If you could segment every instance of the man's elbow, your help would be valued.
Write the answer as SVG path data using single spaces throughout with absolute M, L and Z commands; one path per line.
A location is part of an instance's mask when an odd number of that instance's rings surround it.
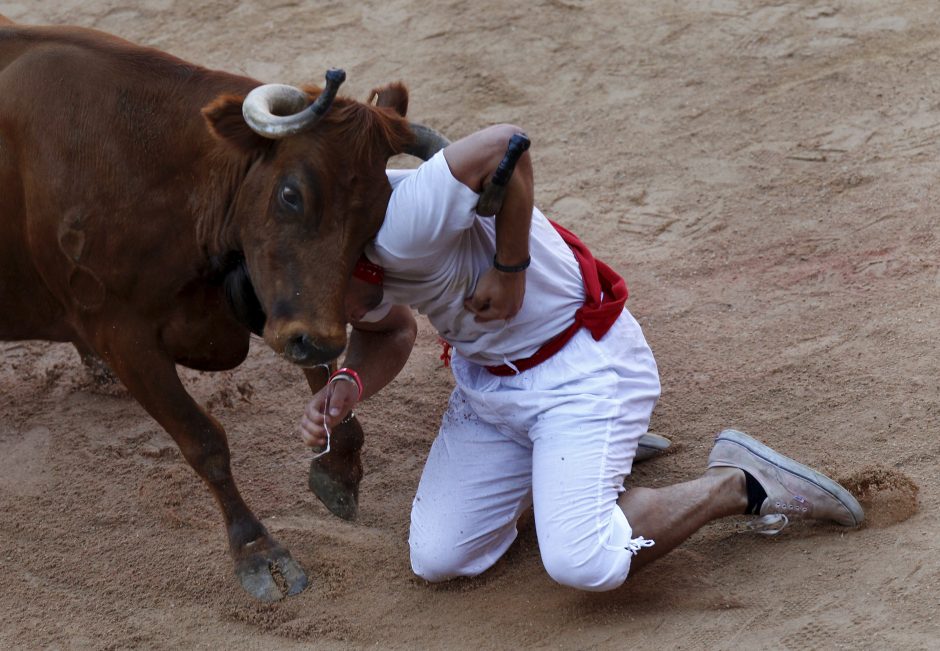
M 395 306 L 389 316 L 393 319 L 394 327 L 391 333 L 395 341 L 397 346 L 410 352 L 413 347 L 416 340 L 418 328 L 416 320 L 412 311 L 404 306 Z
M 445 157 L 455 178 L 477 192 L 481 191 L 505 155 L 512 135 L 524 133 L 524 129 L 512 124 L 504 123 L 491 126 L 476 132 L 452 144 L 444 150 Z M 527 152 L 520 159 L 517 169 L 531 169 Z

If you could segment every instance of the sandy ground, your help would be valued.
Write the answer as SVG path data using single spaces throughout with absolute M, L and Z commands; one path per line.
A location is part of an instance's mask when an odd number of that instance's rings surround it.
M 163 431 L 126 394 L 96 391 L 71 347 L 30 342 L 0 344 L 0 648 L 417 649 L 737 649 L 935 649 L 940 647 L 940 499 L 936 331 L 940 307 L 935 180 L 940 172 L 940 6 L 933 0 L 737 1 L 546 0 L 528 3 L 405 0 L 236 2 L 37 0 L 0 4 L 0 12 L 22 22 L 76 24 L 107 30 L 205 65 L 287 83 L 318 82 L 329 65 L 349 72 L 345 93 L 364 98 L 371 86 L 399 79 L 411 86 L 411 115 L 457 137 L 492 122 L 523 124 L 533 139 L 538 204 L 624 273 L 631 287 L 630 308 L 641 321 L 658 359 L 664 390 L 652 427 L 675 440 L 673 453 L 637 468 L 629 484 L 657 486 L 693 477 L 703 469 L 713 434 L 725 426 L 740 428 L 852 485 L 869 509 L 869 524 L 857 530 L 795 525 L 773 540 L 744 533 L 738 520 L 708 526 L 677 551 L 609 594 L 585 594 L 555 585 L 542 569 L 531 523 L 502 563 L 481 578 L 433 587 L 411 577 L 406 544 L 409 504 L 452 381 L 425 322 L 412 360 L 395 383 L 359 411 L 368 435 L 359 522 L 333 518 L 306 490 L 307 457 L 295 429 L 307 392 L 301 375 L 257 341 L 245 365 L 224 374 L 185 373 L 186 383 L 227 427 L 239 486 L 252 507 L 308 571 L 313 584 L 304 594 L 273 605 L 253 604 L 234 580 L 219 515 L 207 492 Z

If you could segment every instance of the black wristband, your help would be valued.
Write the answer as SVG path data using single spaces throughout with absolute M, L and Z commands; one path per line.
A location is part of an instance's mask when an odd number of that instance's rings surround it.
M 503 265 L 498 262 L 496 253 L 494 254 L 493 263 L 495 269 L 502 272 L 509 273 L 514 273 L 524 271 L 530 266 L 531 260 L 531 256 L 528 256 L 526 260 L 522 263 L 517 265 Z

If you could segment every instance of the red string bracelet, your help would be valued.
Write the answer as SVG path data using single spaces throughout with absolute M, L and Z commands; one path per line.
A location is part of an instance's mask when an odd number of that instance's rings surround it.
M 364 391 L 362 382 L 355 370 L 345 367 L 343 367 L 334 372 L 329 379 L 328 384 L 337 379 L 343 379 L 354 382 L 356 384 L 358 391 L 358 400 L 361 400 Z

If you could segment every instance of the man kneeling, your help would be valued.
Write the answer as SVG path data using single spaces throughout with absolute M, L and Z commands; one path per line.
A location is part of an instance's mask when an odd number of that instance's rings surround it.
M 661 389 L 656 364 L 638 323 L 625 308 L 625 282 L 569 232 L 547 220 L 534 205 L 530 154 L 522 154 L 496 217 L 477 215 L 479 195 L 502 159 L 515 127 L 503 125 L 486 129 L 450 145 L 415 170 L 389 170 L 392 191 L 383 225 L 356 270 L 346 302 L 353 329 L 344 366 L 306 407 L 301 426 L 303 440 L 313 448 L 325 445 L 327 430 L 349 415 L 355 404 L 379 391 L 403 368 L 417 335 L 412 309 L 426 315 L 453 353 L 452 364 L 456 385 L 424 469 L 411 514 L 410 546 L 413 571 L 430 582 L 477 575 L 492 566 L 515 540 L 519 515 L 532 506 L 542 560 L 550 576 L 561 584 L 587 590 L 608 590 L 622 585 L 631 570 L 665 554 L 710 520 L 746 513 L 758 514 L 778 529 L 790 517 L 816 518 L 854 527 L 864 519 L 860 504 L 836 482 L 774 451 L 739 431 L 720 432 L 702 477 L 659 489 L 623 489 Z

